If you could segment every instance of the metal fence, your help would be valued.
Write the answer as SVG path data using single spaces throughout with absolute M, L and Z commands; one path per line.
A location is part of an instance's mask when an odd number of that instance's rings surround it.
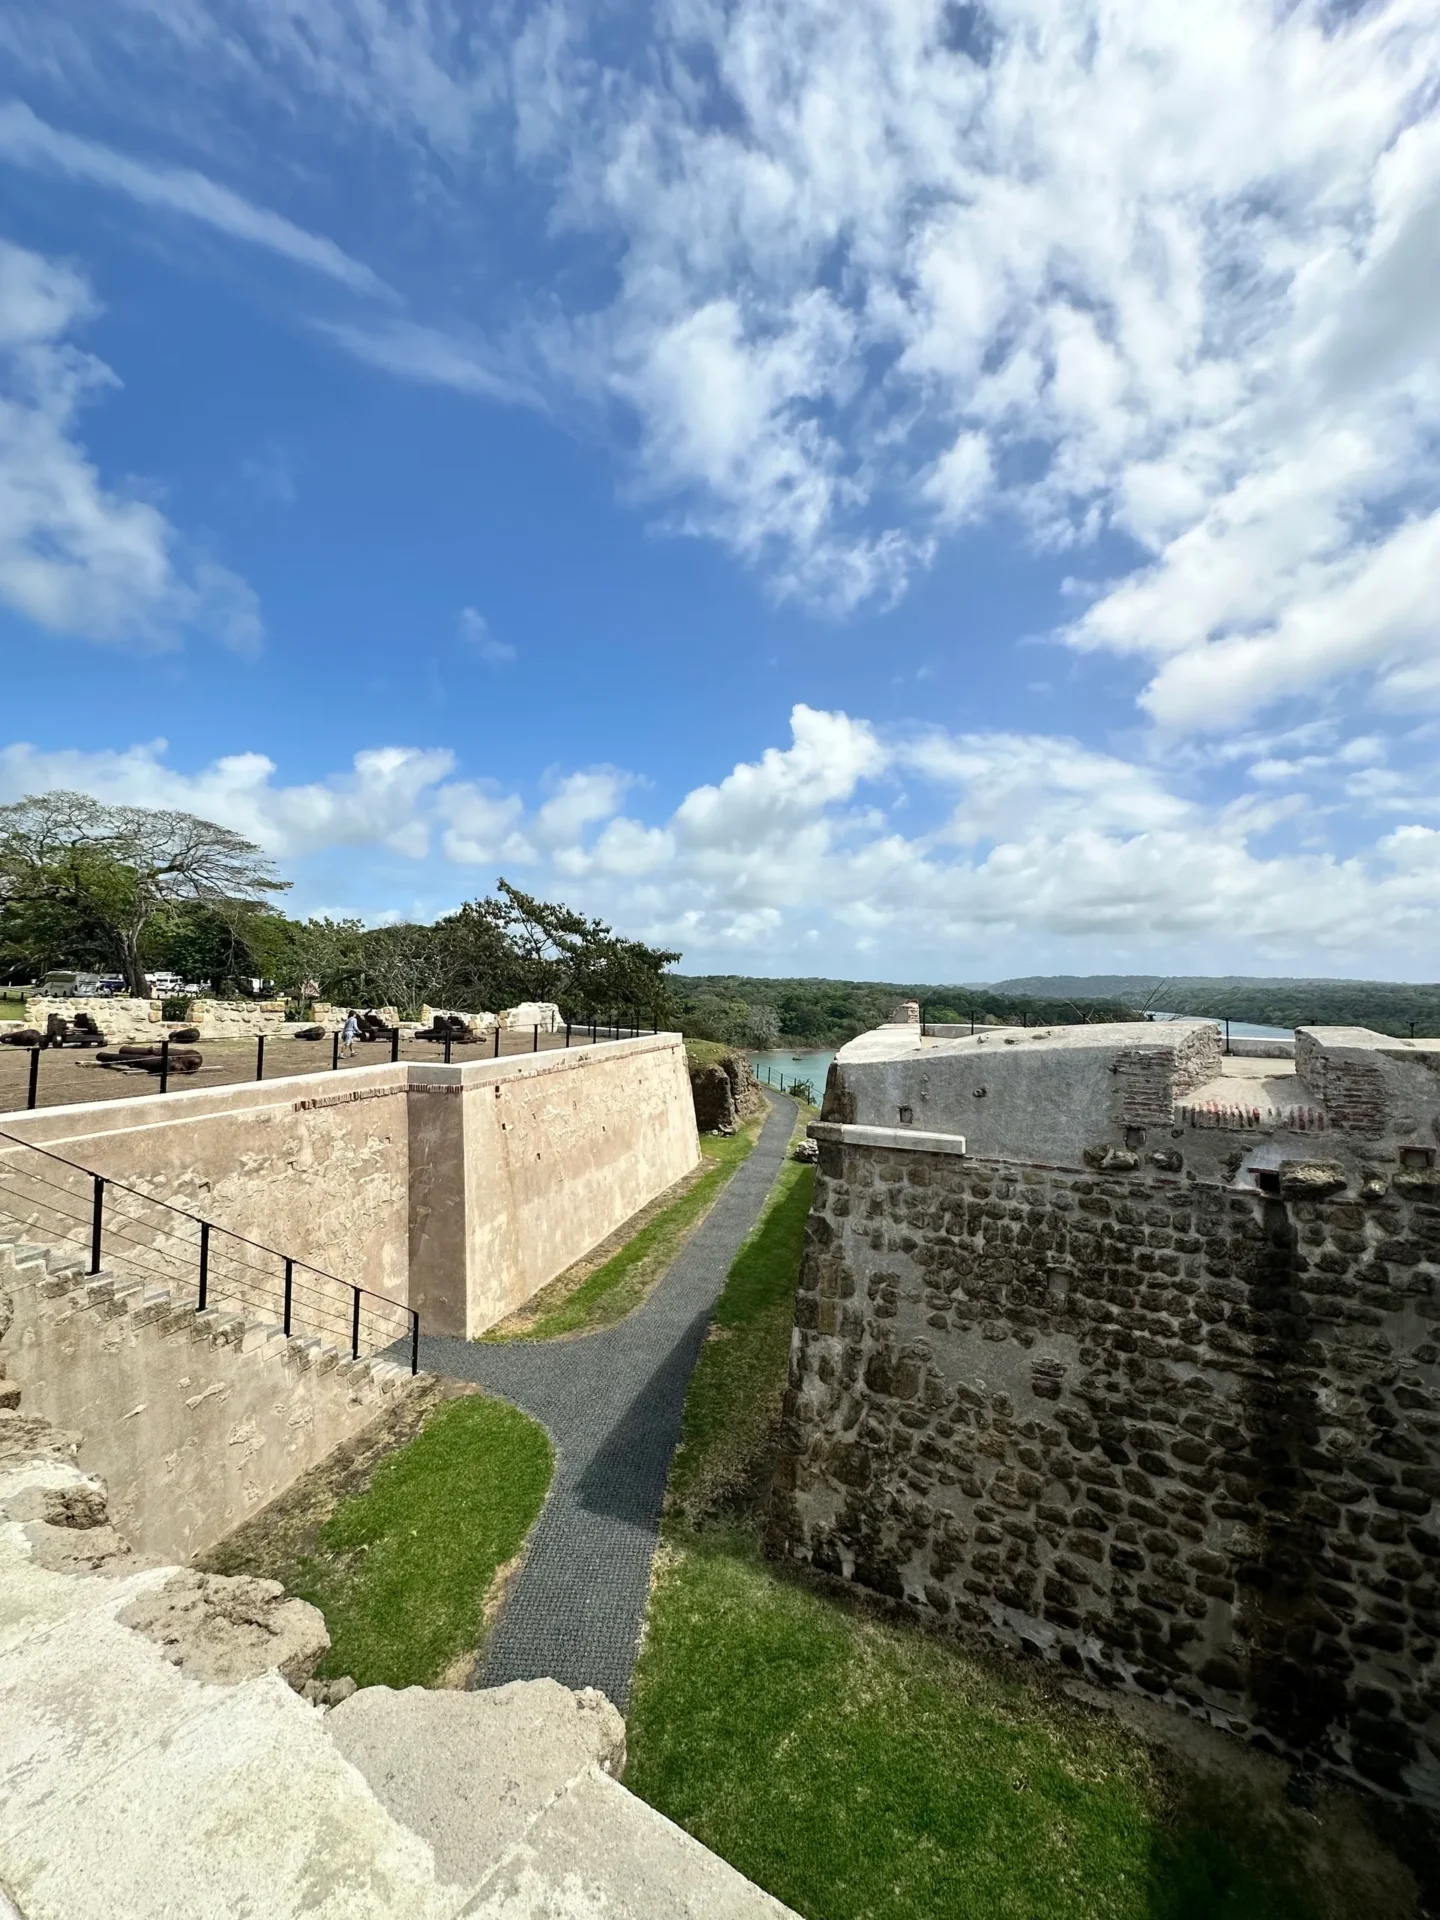
M 985 1030 L 990 1023 L 985 1010 L 969 1010 L 957 1021 L 932 1020 L 922 1004 L 920 1011 L 921 1034 L 936 1038 L 937 1030 L 968 1026 L 970 1034 Z M 1171 1016 L 1177 1018 L 1209 1020 L 1221 1028 L 1223 1033 L 1223 1051 L 1228 1055 L 1232 1052 L 1231 1037 L 1232 1020 L 1237 1027 L 1259 1024 L 1240 1015 L 1204 1014 Z M 1024 1029 L 1032 1025 L 1047 1027 L 1091 1024 L 1089 1018 L 1077 1007 L 1079 1018 L 1072 1020 L 1050 1018 L 1030 1020 L 1028 1012 L 1022 1009 L 1017 1023 Z M 1326 1023 L 1316 1019 L 1295 1023 L 1301 1026 L 1318 1026 Z M 1409 1038 L 1415 1038 L 1415 1021 L 1409 1021 Z M 1246 1035 L 1235 1037 L 1262 1041 L 1266 1036 Z M 1002 1020 L 996 1015 L 998 1025 L 1017 1024 L 1014 1020 Z M 1161 1025 L 1168 1023 L 1156 1019 L 1148 1024 Z M 1285 1036 L 1278 1033 L 1274 1037 L 1277 1042 Z
M 111 1087 L 78 1088 L 63 1070 L 94 1055 L 96 1048 L 44 1043 L 22 1050 L 0 1045 L 0 1071 L 14 1062 L 24 1062 L 23 1075 L 17 1075 L 12 1093 L 0 1077 L 0 1113 L 143 1092 L 169 1093 L 175 1085 L 216 1085 L 294 1077 L 323 1070 L 312 1057 L 284 1059 L 276 1072 L 275 1047 L 316 1047 L 317 1042 L 299 1042 L 288 1036 L 257 1036 L 243 1071 L 230 1071 L 223 1080 L 196 1081 L 175 1057 L 207 1043 L 160 1041 L 149 1050 L 152 1064 L 143 1070 L 147 1084 L 138 1089 Z M 465 1061 L 605 1043 L 659 1031 L 658 1018 L 645 1028 L 634 1010 L 623 1013 L 590 1013 L 557 1029 L 496 1027 L 490 1035 L 473 1042 L 451 1034 L 438 1041 L 403 1040 L 399 1026 L 388 1030 L 383 1039 L 359 1041 L 366 1053 L 358 1058 L 343 1047 L 340 1032 L 332 1034 L 327 1065 L 330 1072 L 406 1059 L 440 1059 L 452 1065 L 458 1055 Z M 270 1066 L 267 1074 L 267 1039 L 271 1042 Z M 228 1051 L 225 1065 L 238 1064 Z
M 387 1353 L 403 1354 L 412 1374 L 418 1370 L 419 1316 L 417 1311 L 76 1163 L 0 1130 L 0 1212 L 45 1246 L 73 1249 L 89 1274 L 99 1275 L 108 1259 L 126 1276 L 193 1301 L 196 1311 L 211 1309 L 257 1315 L 286 1336 L 317 1338 L 358 1360 Z

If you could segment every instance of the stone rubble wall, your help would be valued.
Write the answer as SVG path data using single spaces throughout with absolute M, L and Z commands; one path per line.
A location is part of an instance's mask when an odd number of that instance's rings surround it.
M 120 996 L 53 998 L 34 996 L 26 1001 L 25 1024 L 43 1033 L 51 1013 L 73 1022 L 78 1013 L 89 1013 L 111 1044 L 158 1044 L 174 1027 L 198 1027 L 201 1041 L 282 1036 L 299 1025 L 322 1024 L 330 1031 L 339 1030 L 350 1008 L 316 1001 L 311 1022 L 287 1022 L 285 1001 L 237 1001 L 195 998 L 184 1018 L 164 1019 L 161 998 L 142 999 Z M 391 1026 L 399 1019 L 395 1008 L 372 1008 Z
M 689 1075 L 697 1128 L 702 1132 L 733 1132 L 737 1125 L 760 1109 L 762 1097 L 747 1055 L 737 1052 L 727 1052 L 719 1061 L 704 1065 L 690 1064 Z
M 931 1616 L 1029 1650 L 1090 1681 L 1141 1691 L 1299 1759 L 1433 1805 L 1440 1801 L 1440 1185 L 1435 1172 L 1282 1168 L 1276 1195 L 1162 1173 L 1127 1154 L 1106 1175 L 831 1142 L 824 1141 L 797 1300 L 785 1424 L 772 1513 L 772 1548 Z

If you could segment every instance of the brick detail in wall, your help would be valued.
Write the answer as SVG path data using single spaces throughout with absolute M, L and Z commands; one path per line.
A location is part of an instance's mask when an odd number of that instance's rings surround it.
M 1287 1199 L 1143 1173 L 1097 1176 L 824 1145 L 797 1302 L 785 1423 L 771 1520 L 773 1548 L 919 1609 L 1038 1652 L 1078 1675 L 1170 1701 L 1276 1749 L 1391 1791 L 1440 1804 L 1440 1199 L 1433 1175 L 1373 1182 L 1374 1198 Z
M 1296 1067 L 1300 1082 L 1316 1095 L 1325 1109 L 1329 1128 L 1333 1131 L 1347 1131 L 1364 1138 L 1378 1138 L 1384 1133 L 1387 1119 L 1386 1085 L 1380 1068 L 1367 1062 L 1344 1058 L 1337 1050 L 1324 1048 L 1304 1029 L 1296 1032 Z

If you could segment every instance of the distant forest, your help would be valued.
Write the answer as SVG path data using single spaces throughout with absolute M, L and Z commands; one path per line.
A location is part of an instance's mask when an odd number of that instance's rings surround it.
M 1440 983 L 1414 984 L 1378 981 L 1290 978 L 1160 976 L 1154 975 L 1036 976 L 1002 981 L 992 991 L 1050 1005 L 1057 995 L 1080 1000 L 1117 999 L 1135 1008 L 1223 1018 L 1288 1028 L 1300 1025 L 1353 1025 L 1400 1037 L 1440 1037 Z
M 1063 995 L 1048 997 L 987 987 L 945 986 L 803 978 L 760 978 L 740 976 L 689 976 L 669 974 L 665 977 L 674 1017 L 689 1036 L 764 1049 L 785 1044 L 831 1049 L 885 1021 L 898 1000 L 920 1000 L 927 1020 L 961 1022 L 971 1018 L 1001 1024 L 1034 1024 L 1127 1020 L 1139 1017 L 1121 999 L 1081 999 Z
M 1149 1009 L 1289 1028 L 1298 1025 L 1355 1025 L 1398 1036 L 1440 1036 L 1440 985 L 1247 977 L 1166 977 L 1155 975 L 1035 976 L 982 985 L 945 985 L 735 976 L 694 976 L 666 975 L 672 1017 L 691 1036 L 737 1045 L 835 1047 L 886 1020 L 897 1000 L 920 1000 L 927 1020 L 1027 1025 L 1136 1020 Z

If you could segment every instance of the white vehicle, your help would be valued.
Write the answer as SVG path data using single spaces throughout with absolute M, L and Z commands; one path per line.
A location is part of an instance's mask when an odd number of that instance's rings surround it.
M 65 998 L 78 997 L 92 997 L 101 992 L 103 977 L 95 973 L 65 970 L 58 970 L 46 973 L 36 990 L 37 996 Z

